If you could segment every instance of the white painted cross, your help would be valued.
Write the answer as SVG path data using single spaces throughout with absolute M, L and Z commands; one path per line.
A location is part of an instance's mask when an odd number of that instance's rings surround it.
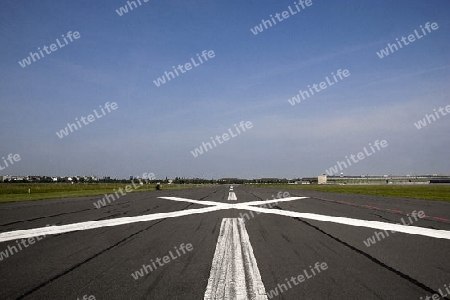
M 51 235 L 76 231 L 115 226 L 140 222 L 144 222 L 223 210 L 232 209 L 248 210 L 260 213 L 272 214 L 319 221 L 330 222 L 359 227 L 364 227 L 382 230 L 387 230 L 450 240 L 450 231 L 440 230 L 382 222 L 361 220 L 343 217 L 337 217 L 308 213 L 304 213 L 256 207 L 263 204 L 284 202 L 308 198 L 309 197 L 292 197 L 262 201 L 255 201 L 233 204 L 204 201 L 175 197 L 158 197 L 165 200 L 188 202 L 208 206 L 200 209 L 191 209 L 166 213 L 158 213 L 133 217 L 126 217 L 97 221 L 90 221 L 58 226 L 52 226 L 0 233 L 0 242 L 44 235 Z M 207 289 L 204 299 L 224 299 L 221 295 L 228 295 L 225 299 L 267 299 L 262 283 L 245 226 L 242 219 L 223 219 Z M 247 283 L 245 296 L 238 293 L 242 287 L 244 279 L 240 277 L 244 273 L 250 274 L 251 283 Z M 237 201 L 235 193 L 230 191 L 229 200 Z M 237 277 L 223 279 L 223 272 Z M 231 274 L 229 267 L 230 259 L 233 264 Z M 248 269 L 243 272 L 243 265 Z M 217 266 L 214 261 L 223 265 Z M 230 197 L 231 192 L 235 197 Z M 232 284 L 226 284 L 229 280 Z
M 131 217 L 126 217 L 97 221 L 89 221 L 65 225 L 43 227 L 39 228 L 13 231 L 0 233 L 0 242 L 44 235 L 51 235 L 83 230 L 115 226 L 140 222 L 152 221 L 161 219 L 185 216 L 195 214 L 199 214 L 216 211 L 230 209 L 237 209 L 254 211 L 260 213 L 273 214 L 291 217 L 322 221 L 360 227 L 364 227 L 382 230 L 387 230 L 436 238 L 450 239 L 450 231 L 440 230 L 411 226 L 375 221 L 371 221 L 355 219 L 344 217 L 336 217 L 309 213 L 305 213 L 256 207 L 255 206 L 271 203 L 275 203 L 284 202 L 308 198 L 309 197 L 292 197 L 262 201 L 254 201 L 235 204 L 221 203 L 210 201 L 204 201 L 175 197 L 160 197 L 158 198 L 176 201 L 188 202 L 196 204 L 206 205 L 208 207 L 197 209 L 191 209 L 166 213 L 160 213 Z

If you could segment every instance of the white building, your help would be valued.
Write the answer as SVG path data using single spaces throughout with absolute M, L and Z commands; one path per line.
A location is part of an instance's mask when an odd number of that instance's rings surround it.
M 318 184 L 327 184 L 327 175 L 323 174 L 324 175 L 319 175 L 318 178 Z

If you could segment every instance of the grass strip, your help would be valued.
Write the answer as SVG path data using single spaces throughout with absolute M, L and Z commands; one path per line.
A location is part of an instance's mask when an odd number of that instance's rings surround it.
M 114 193 L 114 189 L 122 188 L 124 190 L 127 185 L 132 185 L 131 183 L 127 184 L 123 183 L 102 183 L 98 184 L 94 183 L 86 184 L 49 183 L 48 183 L 0 183 L 0 203 L 23 201 L 28 201 L 48 199 L 81 197 L 101 195 Z M 191 188 L 205 186 L 205 187 L 210 185 L 188 184 L 167 184 L 162 186 L 164 190 Z M 152 190 L 155 190 L 156 184 L 145 184 L 131 191 L 132 192 L 140 192 Z M 30 193 L 28 192 L 30 188 Z
M 392 184 L 384 185 L 315 185 L 317 184 L 309 185 L 299 185 L 277 184 L 260 184 L 256 185 L 249 185 L 247 186 L 259 187 L 274 188 L 282 190 L 306 190 L 337 193 L 360 194 L 387 197 L 391 197 L 410 198 L 428 200 L 450 201 L 450 185 L 439 184 L 397 185 Z

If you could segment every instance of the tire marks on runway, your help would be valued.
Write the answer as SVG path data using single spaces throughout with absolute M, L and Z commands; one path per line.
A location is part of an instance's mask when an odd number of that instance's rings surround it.
M 29 222 L 38 220 L 43 219 L 56 217 L 60 216 L 73 214 L 77 213 L 91 210 L 90 207 L 89 209 L 85 209 L 76 211 L 69 212 L 56 214 L 52 215 L 38 217 L 30 219 L 20 220 L 8 223 L 2 224 L 0 224 L 0 226 L 7 226 L 16 224 L 21 223 Z
M 122 239 L 116 243 L 95 254 L 88 258 L 74 265 L 68 269 L 54 276 L 48 280 L 39 285 L 32 289 L 20 295 L 17 299 L 23 299 L 28 296 L 58 279 L 68 274 L 78 268 L 98 257 L 103 254 L 125 243 L 130 239 L 143 232 L 150 229 L 154 226 L 168 219 L 162 219 L 149 226 Z

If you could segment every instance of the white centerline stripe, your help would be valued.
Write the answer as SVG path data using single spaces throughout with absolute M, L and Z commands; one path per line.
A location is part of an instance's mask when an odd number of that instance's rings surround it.
M 223 218 L 213 260 L 207 287 L 204 297 L 205 300 L 220 299 L 235 299 L 244 300 L 248 299 L 267 300 L 265 288 L 261 278 L 257 264 L 245 225 L 243 218 Z
M 237 199 L 237 198 L 234 192 L 229 192 L 228 200 L 236 201 Z

